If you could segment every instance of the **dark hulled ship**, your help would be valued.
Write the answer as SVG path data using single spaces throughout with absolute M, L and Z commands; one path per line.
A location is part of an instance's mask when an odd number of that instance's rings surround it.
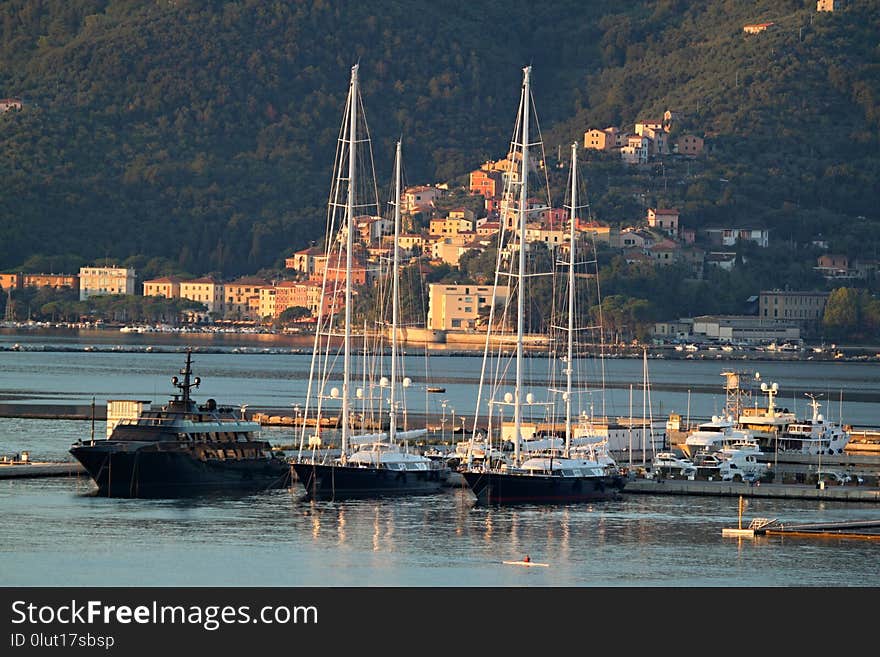
M 621 475 L 608 473 L 596 463 L 587 463 L 576 459 L 552 458 L 544 456 L 530 458 L 520 467 L 507 467 L 463 470 L 462 474 L 477 499 L 477 504 L 496 505 L 507 505 L 527 503 L 536 504 L 557 504 L 599 501 L 619 499 L 626 480 Z
M 182 380 L 174 376 L 171 383 L 179 390 L 162 408 L 141 411 L 137 417 L 121 420 L 106 439 L 76 442 L 69 451 L 85 468 L 98 487 L 100 495 L 114 497 L 170 497 L 214 491 L 257 491 L 289 487 L 291 483 L 291 469 L 286 459 L 272 450 L 269 442 L 259 439 L 260 424 L 235 417 L 232 408 L 219 407 L 213 398 L 200 406 L 191 397 L 191 389 L 199 387 L 200 379 L 192 376 L 191 352 L 187 350 L 186 365 L 180 372 Z
M 392 444 L 378 442 L 371 445 L 365 445 L 344 459 L 336 459 L 331 463 L 320 463 L 303 460 L 293 462 L 292 466 L 309 499 L 331 499 L 360 498 L 393 495 L 415 495 L 438 493 L 447 482 L 450 471 L 443 463 L 435 462 L 423 456 L 409 453 Z

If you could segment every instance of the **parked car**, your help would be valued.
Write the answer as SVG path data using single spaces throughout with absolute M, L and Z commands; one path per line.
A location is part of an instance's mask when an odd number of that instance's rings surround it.
M 817 482 L 825 481 L 828 484 L 844 485 L 852 481 L 852 477 L 848 474 L 834 471 L 822 471 L 818 473 Z

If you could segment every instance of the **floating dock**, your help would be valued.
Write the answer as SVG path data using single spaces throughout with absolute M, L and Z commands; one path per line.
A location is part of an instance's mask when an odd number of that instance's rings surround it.
M 47 477 L 78 476 L 87 474 L 85 469 L 79 462 L 30 462 L 21 464 L 0 464 L 0 479 L 34 478 Z
M 849 538 L 872 540 L 880 540 L 880 519 L 873 520 L 814 523 L 788 524 L 775 522 L 755 530 L 755 535 L 797 536 L 802 537 Z

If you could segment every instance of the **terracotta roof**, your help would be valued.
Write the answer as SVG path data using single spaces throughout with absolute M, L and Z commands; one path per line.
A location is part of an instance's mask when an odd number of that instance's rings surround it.
M 145 281 L 144 280 L 144 284 L 171 284 L 180 283 L 181 279 L 172 275 L 171 277 L 162 277 Z
M 269 285 L 269 282 L 263 279 L 256 277 L 248 277 L 246 276 L 233 281 L 227 283 L 227 285 L 237 285 L 252 286 L 256 285 L 265 286 Z

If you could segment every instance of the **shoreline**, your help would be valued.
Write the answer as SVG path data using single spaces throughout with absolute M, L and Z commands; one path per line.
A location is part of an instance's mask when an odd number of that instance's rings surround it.
M 0 352 L 19 351 L 78 352 L 178 353 L 189 346 L 195 352 L 288 355 L 312 354 L 313 350 L 313 336 L 310 332 L 287 333 L 261 329 L 209 327 L 200 330 L 125 332 L 120 330 L 123 326 L 90 327 L 36 324 L 10 327 L 0 324 L 0 342 L 5 336 L 26 338 L 19 342 L 11 339 L 12 344 L 0 344 Z M 650 359 L 736 361 L 807 361 L 811 362 L 838 361 L 850 362 L 855 361 L 880 362 L 880 345 L 835 345 L 828 347 L 823 344 L 805 342 L 799 351 L 773 350 L 759 345 L 747 346 L 743 345 L 724 350 L 720 344 L 696 343 L 697 351 L 683 349 L 682 345 L 662 344 L 595 345 L 587 349 L 583 357 L 612 359 L 623 358 L 642 358 L 644 353 Z M 483 357 L 485 345 L 485 333 L 442 331 L 442 338 L 409 340 L 401 335 L 401 346 L 411 355 Z M 526 357 L 544 357 L 549 346 L 545 335 L 530 335 L 524 347 Z M 495 353 L 502 346 L 504 353 L 512 353 L 515 347 L 508 338 L 500 338 L 492 344 Z M 354 337 L 356 342 L 364 337 L 357 333 Z M 45 338 L 44 342 L 37 343 L 34 338 Z M 52 344 L 52 338 L 58 338 L 58 344 Z
M 180 353 L 191 347 L 193 353 L 212 354 L 272 355 L 304 355 L 313 353 L 312 347 L 300 347 L 237 345 L 231 346 L 192 344 L 180 337 L 170 344 L 79 343 L 75 344 L 24 344 L 0 345 L 0 352 L 31 352 L 64 353 L 88 352 L 101 353 L 153 353 L 157 354 Z M 875 353 L 873 349 L 866 349 L 869 353 L 835 356 L 807 352 L 797 353 L 759 352 L 747 351 L 730 353 L 714 351 L 682 354 L 669 346 L 651 346 L 644 354 L 642 348 L 608 349 L 604 352 L 598 351 L 584 354 L 583 358 L 626 359 L 639 359 L 646 357 L 650 360 L 688 360 L 720 362 L 880 362 L 880 351 Z M 462 357 L 483 358 L 483 347 L 465 348 L 457 344 L 453 349 L 446 345 L 435 345 L 433 349 L 420 344 L 408 346 L 402 355 L 429 355 L 433 357 Z M 526 348 L 525 358 L 543 358 L 547 356 L 546 349 Z

